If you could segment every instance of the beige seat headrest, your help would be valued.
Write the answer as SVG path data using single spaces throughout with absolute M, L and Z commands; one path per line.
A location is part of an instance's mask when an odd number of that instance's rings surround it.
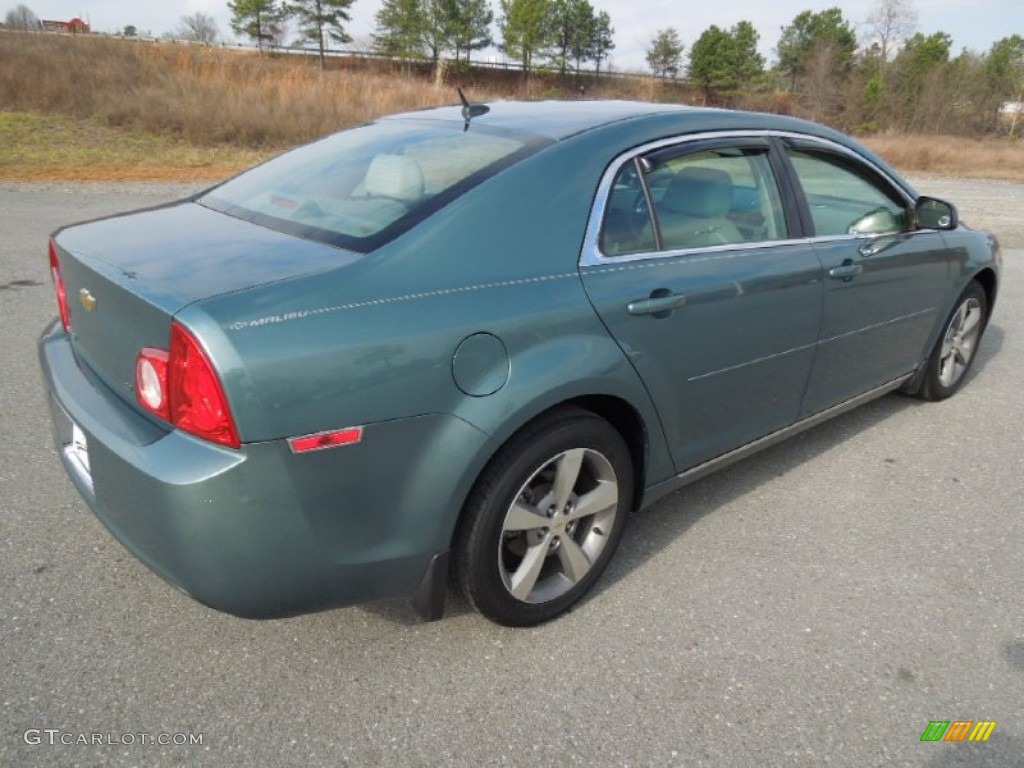
M 367 195 L 387 197 L 406 202 L 417 200 L 423 195 L 424 185 L 423 173 L 418 163 L 414 159 L 401 155 L 381 154 L 374 157 L 367 172 L 364 184 Z

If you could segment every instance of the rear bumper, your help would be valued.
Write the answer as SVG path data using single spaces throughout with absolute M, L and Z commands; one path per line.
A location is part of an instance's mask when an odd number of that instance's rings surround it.
M 421 584 L 433 557 L 447 550 L 461 501 L 468 489 L 462 476 L 486 443 L 486 435 L 455 417 L 437 414 L 367 425 L 361 444 L 294 456 L 284 440 L 244 444 L 238 451 L 224 448 L 157 424 L 121 400 L 76 359 L 66 335 L 55 322 L 39 341 L 39 353 L 53 418 L 55 441 L 69 475 L 98 518 L 125 547 L 154 571 L 201 602 L 219 610 L 247 618 L 282 617 L 384 597 L 412 595 Z M 87 442 L 88 470 L 70 445 L 75 424 Z

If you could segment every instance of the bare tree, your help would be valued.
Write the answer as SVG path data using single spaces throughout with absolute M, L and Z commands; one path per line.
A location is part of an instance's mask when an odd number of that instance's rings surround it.
M 835 121 L 842 108 L 844 97 L 840 85 L 843 81 L 842 67 L 834 45 L 822 42 L 807 55 L 803 84 L 802 103 L 809 112 L 810 119 L 818 121 Z
M 5 22 L 8 27 L 24 30 L 31 30 L 35 31 L 40 30 L 42 26 L 38 17 L 25 4 L 20 4 L 6 13 Z
M 872 36 L 872 42 L 877 42 L 880 48 L 882 66 L 886 63 L 896 47 L 913 33 L 916 27 L 918 14 L 911 0 L 878 0 L 878 3 L 866 21 L 866 25 Z
M 218 32 L 215 20 L 212 16 L 201 12 L 182 16 L 180 25 L 175 35 L 181 39 L 197 42 L 207 45 L 215 43 L 218 36 Z

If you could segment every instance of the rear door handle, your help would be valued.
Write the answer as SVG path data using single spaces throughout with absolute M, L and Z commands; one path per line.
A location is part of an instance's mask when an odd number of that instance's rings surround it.
M 834 279 L 840 279 L 847 282 L 851 280 L 856 276 L 862 273 L 863 269 L 861 264 L 848 263 L 844 262 L 842 265 L 829 269 L 829 276 Z
M 630 315 L 655 315 L 686 306 L 686 296 L 681 294 L 670 294 L 668 295 L 653 295 L 649 298 L 631 302 L 626 306 Z

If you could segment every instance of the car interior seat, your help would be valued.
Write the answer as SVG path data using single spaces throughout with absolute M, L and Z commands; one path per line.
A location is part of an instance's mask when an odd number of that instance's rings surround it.
M 733 184 L 731 176 L 726 172 L 719 169 L 695 166 L 690 166 L 681 170 L 670 182 L 657 207 L 663 248 L 669 250 L 710 246 L 741 242 L 746 238 L 728 217 L 733 205 Z
M 403 155 L 387 154 L 379 154 L 373 158 L 367 171 L 363 184 L 364 193 L 368 196 L 389 198 L 407 204 L 417 201 L 424 195 L 424 177 L 419 164 L 412 158 Z

